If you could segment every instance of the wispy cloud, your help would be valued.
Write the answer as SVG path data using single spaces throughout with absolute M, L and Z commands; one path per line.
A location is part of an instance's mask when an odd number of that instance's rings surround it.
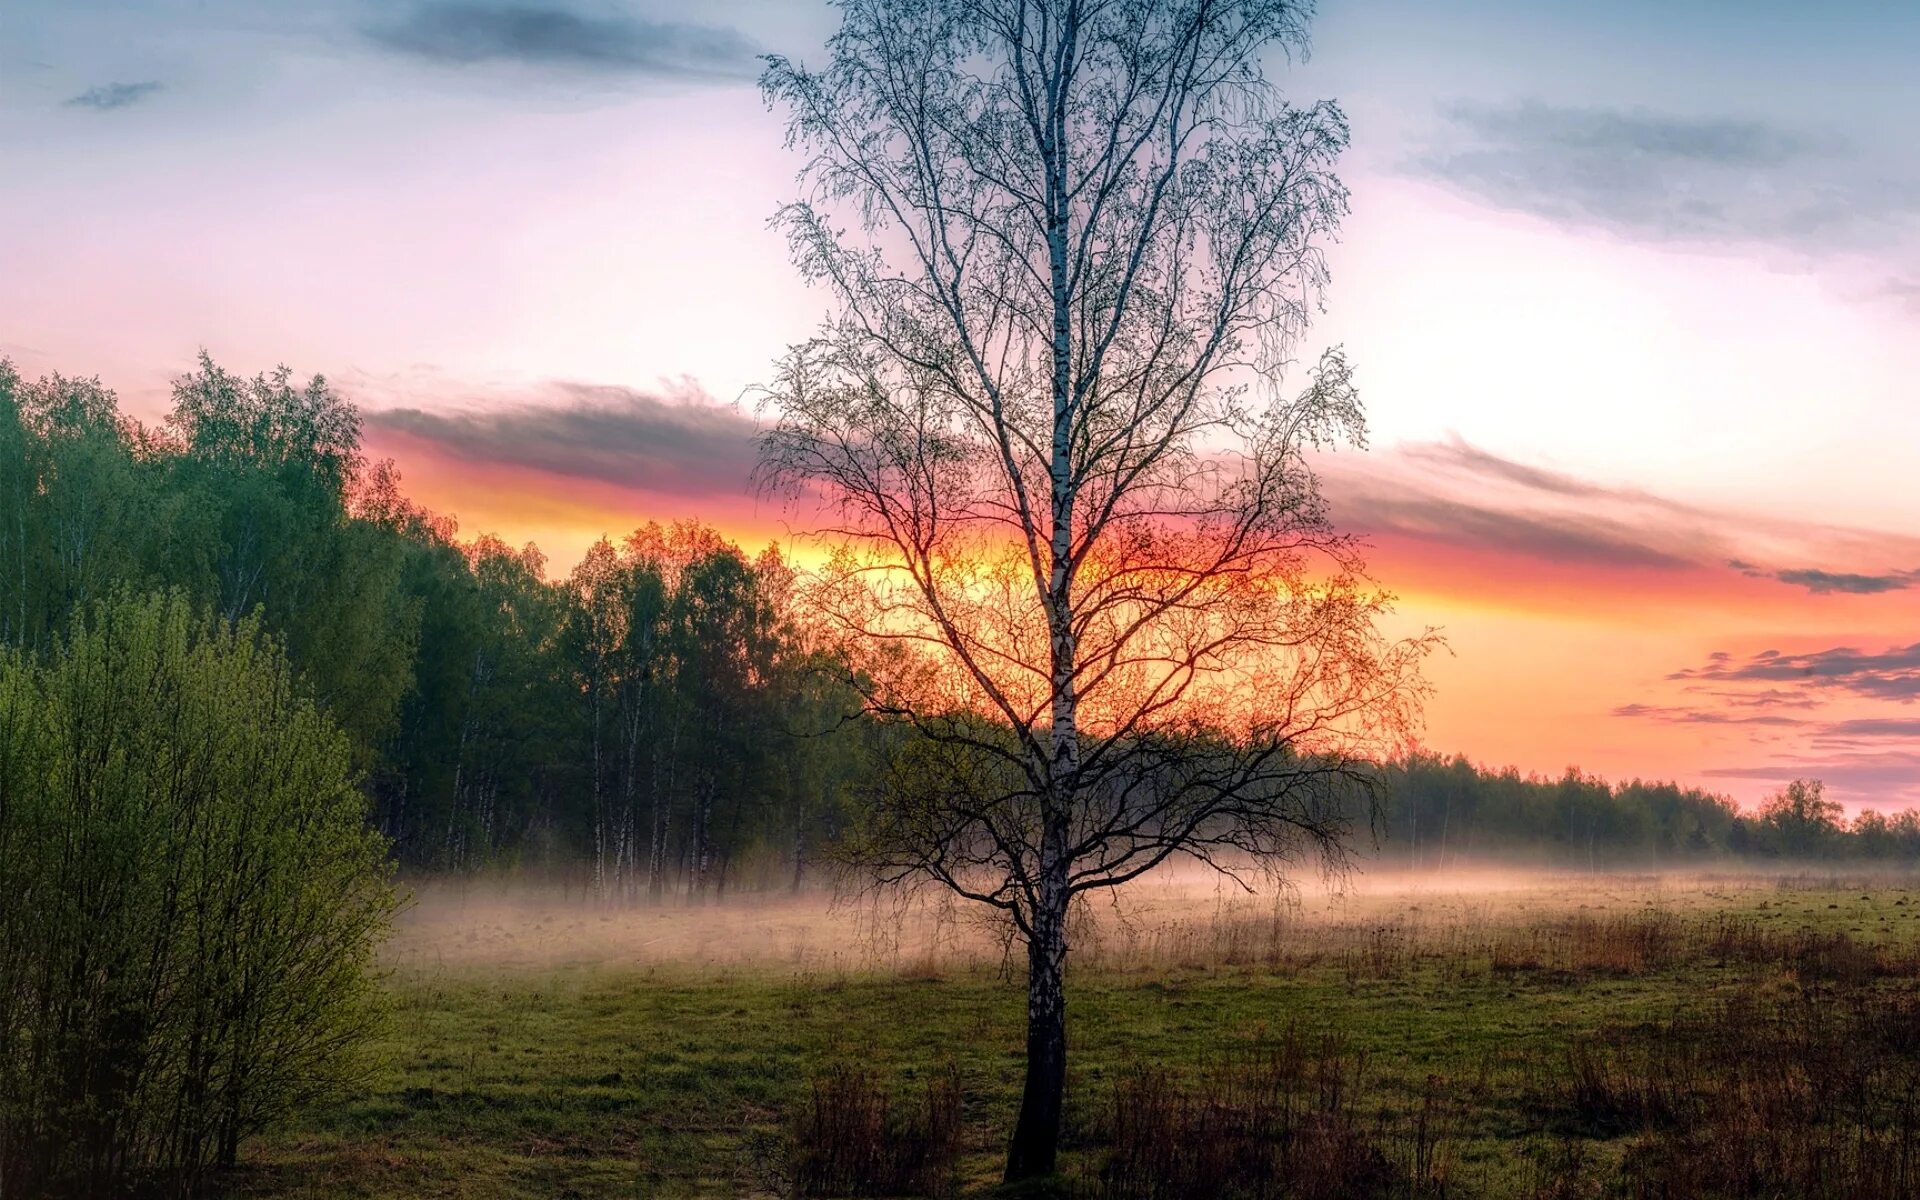
M 1634 703 L 1615 707 L 1610 714 L 1616 717 L 1649 719 L 1668 724 L 1744 725 L 1775 727 L 1796 727 L 1806 725 L 1807 720 L 1773 714 L 1745 714 L 1712 709 Z
M 1877 594 L 1908 589 L 1920 580 L 1920 571 L 1898 571 L 1882 574 L 1864 574 L 1845 572 L 1834 572 L 1818 569 L 1789 569 L 1775 572 L 1771 576 L 1783 583 L 1803 587 L 1815 594 L 1843 593 L 1852 594 Z
M 1334 493 L 1340 520 L 1367 533 L 1393 535 L 1452 545 L 1485 548 L 1557 565 L 1683 569 L 1693 565 L 1691 558 L 1658 545 L 1629 523 L 1605 517 L 1523 511 L 1468 499 L 1410 492 L 1396 495 L 1386 490 L 1342 491 Z
M 694 80 L 745 80 L 757 73 L 756 47 L 745 35 L 730 27 L 671 21 L 652 21 L 615 11 L 587 12 L 556 3 L 493 4 L 466 0 L 443 0 L 416 5 L 392 22 L 368 26 L 363 33 L 378 46 L 441 64 L 459 66 L 489 63 L 514 63 L 538 68 Z
M 1920 753 L 1906 750 L 1868 750 L 1859 752 L 1821 755 L 1781 754 L 1762 762 L 1704 769 L 1700 774 L 1710 778 L 1763 781 L 1783 784 L 1799 778 L 1821 778 L 1835 795 L 1856 803 L 1881 807 L 1890 807 L 1920 803 Z
M 1745 692 L 1702 690 L 1707 697 L 1718 701 L 1730 708 L 1769 708 L 1810 709 L 1818 707 L 1820 702 L 1815 698 L 1798 692 L 1776 688 L 1766 688 Z
M 1670 673 L 1667 679 L 1681 684 L 1685 698 L 1675 703 L 1629 703 L 1611 709 L 1613 717 L 1667 724 L 1749 730 L 1751 743 L 1783 748 L 1763 762 L 1714 766 L 1701 772 L 1707 777 L 1782 782 L 1797 778 L 1821 778 L 1851 804 L 1920 803 L 1920 729 L 1908 706 L 1920 697 L 1920 643 L 1871 652 L 1843 646 L 1807 653 L 1786 653 L 1772 649 L 1744 655 L 1715 650 L 1702 665 Z
M 1878 290 L 1909 304 L 1920 303 L 1920 179 L 1889 171 L 1845 140 L 1750 118 L 1693 116 L 1637 110 L 1559 106 L 1530 101 L 1504 106 L 1458 105 L 1444 111 L 1445 128 L 1405 160 L 1404 169 L 1502 209 L 1642 240 L 1710 246 L 1760 246 L 1788 252 L 1810 263 L 1841 258 L 1857 260 L 1878 277 Z
M 1439 466 L 1444 469 L 1464 471 L 1484 478 L 1504 480 L 1534 491 L 1573 497 L 1619 496 L 1630 495 L 1637 499 L 1656 499 L 1643 492 L 1608 486 L 1561 472 L 1499 456 L 1456 437 L 1446 441 L 1405 446 L 1399 452 L 1406 458 Z
M 1535 464 L 1517 461 L 1457 439 L 1407 445 L 1366 457 L 1330 456 L 1319 463 L 1338 523 L 1367 533 L 1528 559 L 1552 566 L 1657 571 L 1724 570 L 1802 588 L 1817 594 L 1874 594 L 1920 584 L 1920 574 L 1902 571 L 1862 572 L 1846 569 L 1856 563 L 1910 560 L 1920 554 L 1920 539 L 1754 517 L 1686 504 L 1637 488 L 1594 481 Z M 1757 565 L 1767 559 L 1804 562 L 1815 553 L 1843 560 L 1824 567 L 1772 567 Z
M 1741 705 L 1719 708 L 1631 703 L 1612 708 L 1610 715 L 1618 718 L 1641 719 L 1671 724 L 1777 727 L 1803 730 L 1814 744 L 1841 745 L 1863 745 L 1878 739 L 1920 739 L 1920 719 L 1871 717 L 1828 721 L 1763 712 L 1743 711 Z
M 1757 744 L 1780 743 L 1785 736 L 1797 748 L 1772 755 L 1763 761 L 1711 767 L 1700 771 L 1704 777 L 1782 783 L 1801 778 L 1820 778 L 1840 797 L 1852 803 L 1871 805 L 1920 803 L 1920 754 L 1908 749 L 1920 739 L 1920 718 L 1861 717 L 1827 721 L 1747 710 L 1633 703 L 1613 708 L 1612 716 L 1668 724 L 1729 728 L 1754 727 L 1776 729 L 1780 733 L 1751 739 Z
M 136 82 L 116 82 L 95 86 L 66 100 L 65 105 L 69 107 L 85 108 L 100 111 L 108 111 L 128 107 L 140 102 L 162 89 L 162 83 L 149 80 Z
M 1677 570 L 1695 566 L 1707 550 L 1687 528 L 1671 519 L 1673 504 L 1636 490 L 1610 487 L 1491 453 L 1458 439 L 1406 445 L 1363 462 L 1346 455 L 1325 459 L 1321 467 L 1338 522 L 1369 534 L 1393 536 L 1461 548 L 1486 549 L 1556 565 Z
M 430 442 L 443 454 L 470 463 L 523 468 L 561 477 L 595 481 L 646 492 L 685 497 L 736 497 L 746 494 L 757 451 L 754 422 L 736 409 L 721 406 L 692 391 L 662 396 L 620 387 L 562 383 L 552 385 L 547 395 L 497 407 L 436 410 L 408 407 L 369 411 L 364 418 L 371 432 L 390 431 Z
M 1725 652 L 1715 652 L 1703 666 L 1676 671 L 1666 678 L 1677 681 L 1701 681 L 1716 684 L 1789 684 L 1801 689 L 1852 694 L 1863 698 L 1906 702 L 1920 699 L 1920 643 L 1867 653 L 1847 646 L 1810 653 L 1788 654 L 1769 649 L 1739 660 Z
M 1860 718 L 1831 723 L 1822 730 L 1822 736 L 1837 738 L 1881 738 L 1920 739 L 1920 719 L 1876 718 Z

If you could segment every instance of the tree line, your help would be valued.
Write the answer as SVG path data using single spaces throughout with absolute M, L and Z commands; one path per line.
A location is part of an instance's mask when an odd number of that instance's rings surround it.
M 794 569 L 772 548 L 754 557 L 702 525 L 644 526 L 618 543 L 603 538 L 566 577 L 549 579 L 538 548 L 459 536 L 454 523 L 409 501 L 391 464 L 365 459 L 356 408 L 319 376 L 300 383 L 285 369 L 248 379 L 204 358 L 174 385 L 169 414 L 154 428 L 131 419 L 99 381 L 51 375 L 29 382 L 0 362 L 0 644 L 28 653 L 49 649 L 75 614 L 119 588 L 175 592 L 228 623 L 254 616 L 347 736 L 377 825 L 403 866 L 418 870 L 522 869 L 580 882 L 600 897 L 640 900 L 800 885 L 851 828 L 861 794 L 882 782 L 871 751 L 901 730 L 843 720 L 861 704 L 846 669 L 800 619 Z M 1812 785 L 1797 784 L 1754 813 L 1715 793 L 1658 782 L 1611 783 L 1577 771 L 1548 779 L 1420 752 L 1387 765 L 1375 828 L 1381 862 L 1423 869 L 1500 856 L 1577 867 L 1740 858 L 1920 859 L 1920 815 L 1866 813 L 1851 822 Z
M 1479 766 L 1460 756 L 1415 753 L 1386 766 L 1387 782 L 1377 817 L 1378 859 L 1391 868 L 1438 869 L 1496 858 L 1579 869 L 1734 860 L 1800 862 L 1840 860 L 1911 864 L 1920 860 L 1920 813 L 1909 809 L 1891 815 L 1868 809 L 1850 820 L 1817 780 L 1795 780 L 1749 811 L 1722 795 L 1673 783 L 1635 780 L 1616 783 L 1570 768 L 1557 779 Z
M 792 570 L 773 549 L 753 558 L 701 525 L 641 528 L 617 545 L 602 539 L 567 577 L 549 580 L 537 548 L 515 549 L 490 536 L 461 541 L 453 523 L 408 501 L 390 464 L 365 459 L 357 410 L 320 376 L 301 383 L 286 369 L 246 379 L 204 357 L 174 384 L 168 415 L 152 428 L 129 417 L 99 381 L 51 375 L 31 382 L 0 362 L 0 644 L 32 654 L 53 647 L 78 612 L 117 589 L 175 593 L 229 624 L 253 615 L 347 735 L 376 823 L 405 867 L 459 870 L 501 865 L 566 874 L 608 897 L 718 894 L 732 887 L 797 883 L 836 828 L 859 739 L 820 736 L 846 707 L 792 614 Z

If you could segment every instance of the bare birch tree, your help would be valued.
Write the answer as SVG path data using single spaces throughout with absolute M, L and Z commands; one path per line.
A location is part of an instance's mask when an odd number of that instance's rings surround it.
M 1067 916 L 1073 896 L 1122 885 L 1178 855 L 1233 873 L 1339 853 L 1351 786 L 1368 783 L 1370 755 L 1414 720 L 1425 641 L 1391 642 L 1375 628 L 1387 601 L 1365 577 L 1356 542 L 1333 529 L 1305 451 L 1363 435 L 1362 415 L 1344 358 L 1329 352 L 1289 394 L 1282 377 L 1327 280 L 1322 250 L 1348 206 L 1332 167 L 1349 134 L 1335 104 L 1292 105 L 1267 78 L 1266 63 L 1305 51 L 1308 7 L 1297 0 L 841 0 L 842 23 L 821 70 L 773 57 L 761 81 L 769 102 L 790 110 L 789 143 L 805 155 L 804 198 L 779 212 L 797 267 L 838 302 L 818 337 L 790 351 L 765 397 L 779 419 L 763 441 L 763 479 L 814 511 L 833 556 L 809 587 L 814 613 L 856 665 L 870 710 L 910 722 L 920 732 L 853 844 L 883 881 L 931 880 L 1006 914 L 1029 951 L 1028 1064 L 1006 1171 L 1011 1181 L 1054 1171 L 1065 1080 Z

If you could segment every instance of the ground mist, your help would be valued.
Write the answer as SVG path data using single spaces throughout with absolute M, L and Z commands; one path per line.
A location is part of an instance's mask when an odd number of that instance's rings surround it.
M 1196 874 L 1149 882 L 1076 917 L 1070 1026 L 1074 1054 L 1064 1190 L 1079 1196 L 1299 1196 L 1919 1195 L 1920 880 L 1832 866 L 1781 872 L 1554 874 L 1494 868 L 1305 880 L 1294 890 L 1251 894 Z M 419 880 L 386 959 L 396 1009 L 384 1073 L 368 1093 L 261 1141 L 233 1186 L 251 1195 L 712 1196 L 802 1194 L 989 1194 L 1018 1090 L 1023 1021 L 1017 969 L 998 930 L 928 898 L 795 896 L 692 907 L 602 908 L 552 889 Z

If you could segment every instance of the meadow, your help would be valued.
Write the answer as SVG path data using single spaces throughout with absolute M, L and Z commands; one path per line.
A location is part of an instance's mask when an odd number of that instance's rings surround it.
M 1920 1195 L 1920 880 L 1884 874 L 1547 875 L 1489 871 L 1304 881 L 1289 893 L 1253 896 L 1194 877 L 1152 883 L 1078 915 L 1068 987 L 1072 1069 L 1064 1193 L 1087 1197 L 1314 1196 Z M 392 1011 L 366 1088 L 249 1144 L 233 1194 L 281 1197 L 546 1197 L 993 1193 L 1018 1093 L 1024 1033 L 1019 966 L 997 931 L 933 901 L 792 899 L 683 908 L 601 909 L 560 893 L 421 883 L 384 958 Z

